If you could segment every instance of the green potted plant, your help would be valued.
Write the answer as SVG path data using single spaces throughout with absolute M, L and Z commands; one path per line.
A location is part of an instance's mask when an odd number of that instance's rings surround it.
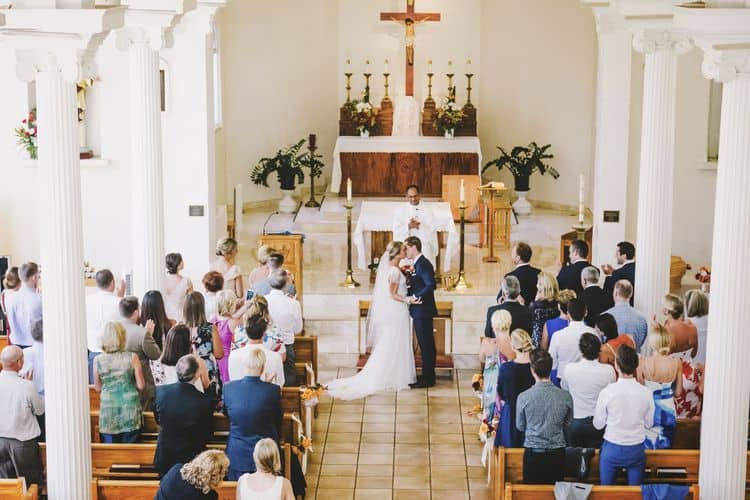
M 296 185 L 304 182 L 304 172 L 302 168 L 305 154 L 299 152 L 306 141 L 303 139 L 286 148 L 278 151 L 275 156 L 263 158 L 254 166 L 250 175 L 253 184 L 269 187 L 268 178 L 272 173 L 276 174 L 282 193 L 282 198 L 279 204 L 279 211 L 283 213 L 294 213 L 297 205 L 292 196 Z
M 555 179 L 559 178 L 559 172 L 545 161 L 554 158 L 553 154 L 547 152 L 551 145 L 538 146 L 536 142 L 532 142 L 525 146 L 515 146 L 509 153 L 501 147 L 497 146 L 501 153 L 498 157 L 486 163 L 482 169 L 482 173 L 494 166 L 501 170 L 506 167 L 514 177 L 515 189 L 518 199 L 512 206 L 519 215 L 527 215 L 531 213 L 531 205 L 526 198 L 530 189 L 529 181 L 532 174 L 537 171 L 542 175 L 548 173 Z

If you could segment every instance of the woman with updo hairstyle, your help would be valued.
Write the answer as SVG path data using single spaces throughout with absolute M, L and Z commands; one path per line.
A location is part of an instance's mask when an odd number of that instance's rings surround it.
M 180 253 L 168 253 L 165 258 L 165 262 L 167 274 L 166 279 L 164 300 L 167 317 L 178 322 L 183 321 L 183 308 L 186 296 L 193 291 L 193 285 L 190 279 L 181 275 L 180 272 L 184 267 L 184 262 Z
M 257 255 L 258 266 L 250 273 L 248 287 L 253 289 L 253 285 L 268 278 L 270 270 L 267 264 L 269 256 L 274 253 L 277 253 L 277 250 L 267 245 L 263 245 L 258 248 Z
M 278 447 L 275 441 L 269 438 L 264 438 L 256 443 L 253 453 L 253 458 L 256 468 L 256 472 L 243 474 L 238 480 L 236 496 L 237 500 L 294 500 L 294 495 L 291 484 L 281 473 L 281 461 Z
M 663 313 L 666 317 L 664 325 L 670 338 L 670 348 L 672 353 L 689 360 L 696 356 L 698 352 L 698 331 L 695 325 L 691 322 L 684 319 L 684 303 L 678 296 L 671 294 L 666 294 L 663 300 Z
M 186 464 L 179 463 L 174 465 L 162 478 L 154 500 L 218 500 L 218 489 L 221 485 L 227 473 L 229 466 L 229 459 L 223 451 L 217 450 L 208 450 L 201 453 L 190 462 Z
M 9 323 L 7 319 L 7 311 L 5 306 L 6 298 L 9 294 L 13 293 L 20 289 L 21 285 L 21 282 L 19 274 L 18 267 L 14 266 L 6 270 L 6 271 L 3 277 L 3 289 L 0 293 L 0 308 L 2 309 L 4 325 L 5 325 L 4 330 L 9 339 L 11 339 L 10 335 L 11 333 Z
M 512 332 L 510 337 L 512 350 L 515 354 L 515 359 L 505 362 L 500 366 L 497 384 L 498 397 L 502 402 L 500 421 L 495 438 L 495 446 L 518 448 L 523 447 L 525 434 L 516 428 L 516 404 L 518 395 L 534 385 L 534 379 L 531 372 L 529 356 L 534 347 L 530 335 L 522 329 L 517 329 Z
M 237 241 L 231 238 L 222 238 L 217 242 L 216 251 L 217 258 L 212 263 L 209 270 L 218 272 L 222 274 L 224 278 L 223 290 L 233 290 L 237 297 L 244 298 L 245 292 L 240 268 L 235 262 L 238 251 L 238 245 Z

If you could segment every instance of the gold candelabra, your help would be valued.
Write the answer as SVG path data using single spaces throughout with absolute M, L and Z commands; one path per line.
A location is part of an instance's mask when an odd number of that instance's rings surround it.
M 459 272 L 458 277 L 454 285 L 454 290 L 463 290 L 473 287 L 466 281 L 465 270 L 465 216 L 466 204 L 464 200 L 462 200 L 458 207 L 460 211 L 460 245 L 459 249 L 460 253 L 459 266 Z
M 365 80 L 365 89 L 364 102 L 365 102 L 369 103 L 370 97 L 370 77 L 373 75 L 370 73 L 364 73 Z
M 432 79 L 434 75 L 434 73 L 431 73 L 431 72 L 427 74 L 428 78 L 428 99 L 431 99 L 432 97 Z
M 470 73 L 468 73 L 464 76 L 466 76 L 468 81 L 467 92 L 467 105 L 471 105 L 471 95 L 472 87 L 471 82 L 474 75 Z
M 347 103 L 351 102 L 351 98 L 350 94 L 351 90 L 351 78 L 353 75 L 353 73 L 345 73 L 346 81 L 346 101 Z
M 579 240 L 585 241 L 587 231 L 592 227 L 583 223 L 579 223 L 572 226 L 572 228 L 576 233 L 576 238 Z
M 389 90 L 388 92 L 389 86 L 389 79 L 390 73 L 385 73 L 383 74 L 385 83 L 384 84 L 385 91 L 384 95 L 384 99 L 389 99 Z
M 340 285 L 340 286 L 348 288 L 356 288 L 361 285 L 354 279 L 352 267 L 352 213 L 353 203 L 348 200 L 344 206 L 347 211 L 347 269 L 345 279 Z

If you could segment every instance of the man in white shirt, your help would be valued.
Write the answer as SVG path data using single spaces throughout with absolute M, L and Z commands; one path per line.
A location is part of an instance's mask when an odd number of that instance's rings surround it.
M 579 343 L 582 360 L 566 365 L 565 374 L 561 381 L 561 387 L 569 391 L 573 399 L 574 413 L 569 435 L 569 445 L 575 447 L 600 448 L 603 440 L 603 431 L 593 427 L 593 416 L 600 392 L 610 384 L 616 382 L 616 375 L 614 370 L 610 365 L 599 363 L 598 359 L 601 348 L 601 342 L 596 335 L 586 332 L 581 335 Z
M 288 282 L 288 272 L 283 269 L 278 269 L 269 276 L 269 283 L 272 289 L 266 297 L 268 304 L 272 323 L 280 332 L 285 345 L 286 357 L 284 364 L 285 385 L 296 385 L 296 380 L 294 342 L 294 337 L 303 331 L 303 322 L 300 303 L 296 300 L 286 295 L 284 291 Z
M 32 346 L 23 350 L 24 358 L 24 364 L 21 376 L 33 382 L 40 396 L 44 399 L 44 360 L 43 337 L 43 320 L 41 319 L 35 322 L 32 328 L 32 337 L 34 342 Z
M 438 251 L 437 231 L 435 229 L 435 220 L 431 209 L 421 202 L 419 187 L 411 184 L 407 189 L 407 197 L 408 203 L 398 208 L 395 212 L 392 226 L 393 238 L 397 241 L 403 241 L 410 236 L 418 237 L 422 244 L 422 254 L 436 268 L 436 258 Z
M 248 344 L 239 349 L 233 350 L 229 356 L 228 364 L 230 380 L 239 380 L 243 378 L 247 375 L 246 367 L 249 355 L 254 350 L 259 349 L 263 350 L 266 355 L 262 379 L 267 382 L 273 383 L 281 387 L 285 384 L 284 365 L 280 354 L 267 348 L 263 343 L 263 338 L 268 326 L 267 321 L 261 316 L 255 316 L 249 318 L 245 326 L 245 330 L 249 340 Z
M 98 290 L 94 293 L 86 296 L 86 314 L 89 376 L 89 384 L 93 384 L 93 359 L 102 351 L 99 337 L 105 324 L 110 321 L 119 321 L 120 317 L 118 306 L 124 292 L 124 286 L 115 294 L 115 279 L 112 272 L 107 269 L 102 269 L 96 273 L 95 279 Z
M 617 351 L 616 366 L 620 380 L 602 390 L 596 404 L 593 421 L 594 427 L 598 429 L 606 428 L 600 454 L 600 481 L 602 485 L 613 485 L 617 471 L 623 468 L 627 469 L 628 485 L 642 485 L 646 460 L 644 443 L 647 429 L 653 422 L 655 406 L 651 392 L 634 379 L 639 360 L 637 352 L 627 345 L 621 345 Z
M 559 386 L 559 382 L 564 376 L 566 365 L 579 360 L 580 356 L 579 343 L 581 335 L 586 332 L 596 334 L 593 329 L 585 325 L 584 320 L 586 313 L 586 306 L 582 299 L 579 298 L 571 300 L 568 304 L 568 314 L 571 320 L 568 326 L 555 333 L 550 344 L 549 352 L 553 360 L 553 373 L 556 369 L 556 377 L 552 379 L 555 384 Z
M 41 431 L 36 417 L 44 414 L 44 402 L 37 392 L 33 383 L 20 377 L 18 373 L 22 370 L 24 361 L 22 349 L 15 345 L 4 348 L 0 354 L 2 369 L 0 373 L 0 408 L 3 408 L 3 416 L 0 420 L 0 478 L 24 477 L 27 483 L 40 484 L 42 468 L 41 457 L 37 439 Z
M 19 274 L 22 284 L 18 291 L 6 296 L 6 307 L 11 336 L 10 341 L 15 345 L 23 349 L 32 345 L 33 341 L 31 334 L 33 323 L 42 318 L 42 299 L 37 287 L 40 279 L 39 266 L 33 262 L 27 262 L 20 267 Z

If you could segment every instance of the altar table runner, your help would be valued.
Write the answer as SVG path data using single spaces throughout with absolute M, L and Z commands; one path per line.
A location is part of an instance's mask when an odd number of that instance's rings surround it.
M 333 164 L 330 192 L 338 193 L 342 182 L 340 154 L 345 153 L 474 153 L 478 155 L 478 173 L 481 177 L 482 156 L 479 138 L 475 137 L 457 137 L 453 138 L 435 137 L 410 137 L 380 136 L 365 138 L 353 136 L 341 136 L 337 139 L 333 155 Z
M 353 243 L 357 250 L 357 266 L 363 270 L 367 269 L 367 260 L 370 253 L 366 251 L 364 233 L 368 231 L 392 231 L 394 213 L 398 207 L 403 205 L 406 201 L 363 201 L 356 227 L 353 233 Z M 447 232 L 446 250 L 442 255 L 443 271 L 448 272 L 451 266 L 451 261 L 458 251 L 459 235 L 456 229 L 449 203 L 443 202 L 426 202 L 421 202 L 431 209 L 435 218 L 437 232 L 443 231 Z

